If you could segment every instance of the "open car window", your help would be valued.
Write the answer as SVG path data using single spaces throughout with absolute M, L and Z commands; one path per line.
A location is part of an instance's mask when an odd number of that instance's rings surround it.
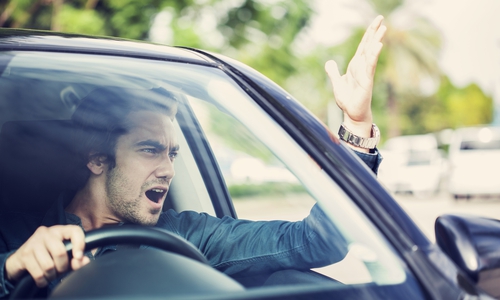
M 333 221 L 333 225 L 341 230 L 349 244 L 349 253 L 341 262 L 314 270 L 320 273 L 347 284 L 381 283 L 388 284 L 396 284 L 406 281 L 406 276 L 403 265 L 384 244 L 383 239 L 359 210 L 346 195 L 290 137 L 286 132 L 236 86 L 227 82 L 215 80 L 209 83 L 208 92 L 218 101 L 214 104 L 198 99 L 189 98 L 191 106 L 198 115 L 210 144 L 219 162 L 238 217 L 256 220 L 283 220 L 298 221 L 306 217 L 315 203 L 319 201 L 320 205 Z
M 1 54 L 0 65 L 0 122 L 2 126 L 0 140 L 2 209 L 17 210 L 46 210 L 61 190 L 72 187 L 71 176 L 73 163 L 70 153 L 76 141 L 64 138 L 71 129 L 71 116 L 84 97 L 99 88 L 134 89 L 144 90 L 162 88 L 178 95 L 179 107 L 175 125 L 180 152 L 175 164 L 176 175 L 172 183 L 165 209 L 202 212 L 219 217 L 227 216 L 255 220 L 283 220 L 298 221 L 306 218 L 314 205 L 318 205 L 327 217 L 324 224 L 317 224 L 319 232 L 331 226 L 337 229 L 348 244 L 348 254 L 341 262 L 313 270 L 345 285 L 359 289 L 383 287 L 404 287 L 403 283 L 416 284 L 405 264 L 383 236 L 347 195 L 276 122 L 257 105 L 248 94 L 220 69 L 213 67 L 173 62 L 91 55 L 35 52 L 12 52 Z

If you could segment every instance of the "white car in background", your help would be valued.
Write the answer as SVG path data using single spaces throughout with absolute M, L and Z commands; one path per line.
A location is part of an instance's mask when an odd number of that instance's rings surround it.
M 471 127 L 457 129 L 454 134 L 451 142 L 449 155 L 450 163 L 449 192 L 456 200 L 463 198 L 469 199 L 473 196 L 500 196 L 500 176 L 497 174 L 500 169 L 500 127 L 483 126 Z
M 380 166 L 379 177 L 380 181 L 393 193 L 409 193 L 421 197 L 428 196 L 438 192 L 446 169 L 446 160 L 443 154 L 442 150 L 438 149 L 438 143 L 434 134 L 426 134 L 422 135 L 412 135 L 395 137 L 387 140 L 383 148 L 380 150 L 385 162 Z

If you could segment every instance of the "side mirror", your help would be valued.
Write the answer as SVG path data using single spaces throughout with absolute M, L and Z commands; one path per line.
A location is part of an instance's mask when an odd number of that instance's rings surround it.
M 483 217 L 459 215 L 443 215 L 437 218 L 435 225 L 436 241 L 439 246 L 457 265 L 462 270 L 482 289 L 494 297 L 500 297 L 500 254 L 500 221 Z

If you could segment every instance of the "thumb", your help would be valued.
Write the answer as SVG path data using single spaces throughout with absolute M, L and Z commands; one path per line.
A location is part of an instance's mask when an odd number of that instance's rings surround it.
M 341 76 L 339 72 L 338 67 L 335 61 L 331 60 L 330 60 L 325 63 L 325 70 L 327 73 L 329 77 L 332 84 L 333 85 L 335 85 L 341 78 Z

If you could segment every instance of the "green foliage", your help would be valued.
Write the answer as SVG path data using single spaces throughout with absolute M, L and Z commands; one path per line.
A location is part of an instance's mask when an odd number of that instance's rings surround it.
M 227 51 L 226 53 L 258 70 L 277 83 L 282 86 L 289 77 L 297 74 L 298 66 L 301 62 L 296 59 L 293 49 L 293 42 L 298 33 L 308 24 L 312 13 L 309 2 L 305 0 L 284 0 L 271 2 L 246 0 L 241 6 L 232 9 L 219 25 L 220 31 L 226 33 L 229 47 L 239 49 L 235 51 Z
M 81 10 L 77 9 L 72 6 L 68 5 L 64 5 L 60 11 L 59 20 L 59 26 L 64 29 L 65 32 L 76 33 L 83 33 L 95 35 L 105 35 L 104 27 L 105 29 L 104 22 L 97 13 L 96 11 L 92 10 Z
M 396 9 L 401 6 L 404 2 L 403 0 L 371 0 L 371 5 L 372 3 L 373 8 L 377 13 L 382 15 L 387 16 L 391 13 Z
M 310 1 L 303 0 L 140 0 L 0 0 L 0 26 L 54 30 L 83 34 L 104 35 L 143 40 L 149 39 L 149 29 L 159 12 L 168 12 L 171 17 L 169 25 L 172 44 L 207 49 L 233 57 L 251 66 L 281 85 L 326 123 L 329 116 L 326 108 L 333 100 L 333 93 L 323 66 L 327 60 L 334 59 L 343 73 L 355 52 L 365 28 L 357 28 L 344 43 L 332 48 L 319 47 L 306 56 L 299 56 L 294 50 L 294 42 L 298 34 L 308 25 L 313 13 Z M 491 98 L 484 95 L 476 85 L 460 88 L 454 87 L 445 77 L 441 77 L 436 58 L 440 47 L 440 36 L 430 23 L 419 17 L 414 18 L 410 27 L 403 27 L 393 24 L 392 15 L 400 15 L 405 8 L 405 0 L 367 0 L 373 10 L 364 15 L 383 14 L 388 28 L 376 73 L 372 104 L 374 117 L 384 136 L 400 134 L 413 134 L 429 132 L 449 127 L 463 126 L 491 122 L 493 109 Z M 423 78 L 431 79 L 441 85 L 436 95 L 422 94 L 420 83 Z M 235 139 L 231 144 L 242 147 L 254 147 Z M 206 16 L 212 17 L 212 27 L 206 28 Z M 228 130 L 222 122 L 218 131 Z M 214 41 L 213 33 L 218 33 L 219 42 Z M 259 153 L 259 157 L 268 156 Z
M 426 97 L 408 93 L 404 94 L 405 100 L 401 102 L 401 118 L 400 118 L 403 135 L 409 135 L 420 134 L 438 131 L 449 127 L 447 123 L 443 118 L 446 112 L 446 109 L 442 102 L 436 100 L 435 97 Z
M 5 10 L 4 19 L 0 26 L 29 28 L 88 34 L 107 35 L 131 39 L 147 40 L 152 22 L 157 14 L 162 11 L 167 11 L 173 16 L 170 25 L 173 32 L 173 44 L 207 49 L 229 55 L 252 66 L 278 83 L 283 84 L 288 77 L 296 72 L 296 60 L 291 47 L 296 36 L 308 23 L 312 14 L 308 0 L 279 0 L 275 1 L 243 0 L 239 1 L 221 0 L 140 0 L 54 0 L 50 1 L 36 0 L 0 0 L 0 10 Z M 204 36 L 205 24 L 200 21 L 208 14 L 215 19 L 214 31 L 218 30 L 223 41 L 215 46 Z
M 451 83 L 449 79 L 444 77 L 436 96 L 440 102 L 441 100 L 446 110 L 443 116 L 447 123 L 449 128 L 455 128 L 463 126 L 468 126 L 491 123 L 493 119 L 493 102 L 492 98 L 484 94 L 482 90 L 475 84 L 470 84 L 462 88 L 457 88 Z
M 209 124 L 204 124 L 209 126 L 209 130 L 214 133 L 220 138 L 224 139 L 222 142 L 228 147 L 237 151 L 240 151 L 261 159 L 266 162 L 271 162 L 275 157 L 266 146 L 265 146 L 244 126 L 232 117 L 221 112 L 212 106 L 207 106 L 209 115 L 211 115 L 210 120 L 216 120 L 216 122 L 212 122 Z
M 293 193 L 306 193 L 305 189 L 301 184 L 280 183 L 268 182 L 270 183 L 252 184 L 235 184 L 228 186 L 229 192 L 233 198 L 254 196 L 271 195 L 283 195 Z
M 441 84 L 436 94 L 425 97 L 408 93 L 404 95 L 405 101 L 401 101 L 402 121 L 403 135 L 418 134 L 436 132 L 449 128 L 455 128 L 490 123 L 493 118 L 493 103 L 492 98 L 484 94 L 476 84 L 471 84 L 465 87 L 459 88 L 455 87 L 446 76 L 441 77 Z

